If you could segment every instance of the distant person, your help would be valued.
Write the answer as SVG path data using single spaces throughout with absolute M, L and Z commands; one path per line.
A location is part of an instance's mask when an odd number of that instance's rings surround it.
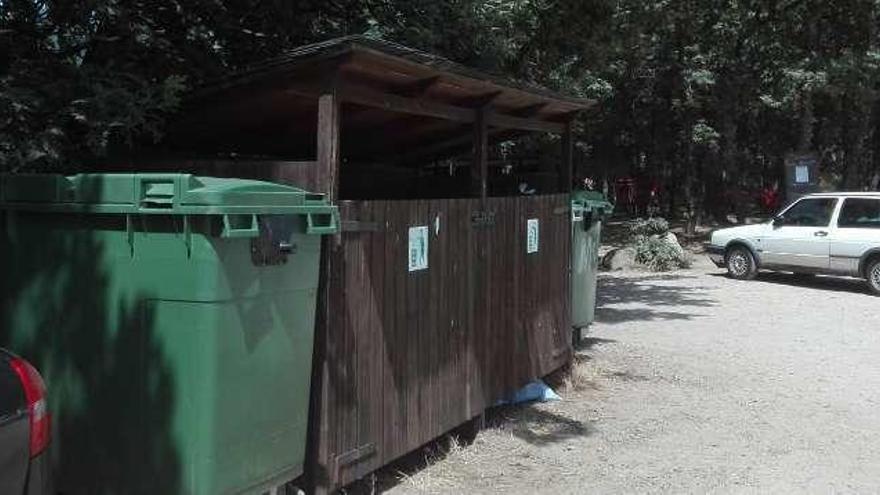
M 652 179 L 649 188 L 649 193 L 647 202 L 645 209 L 648 217 L 651 218 L 660 214 L 661 207 L 660 206 L 660 199 L 661 187 L 660 182 L 656 179 Z
M 772 186 L 767 186 L 761 191 L 760 200 L 762 206 L 766 213 L 773 214 L 778 211 L 780 201 L 779 186 L 778 182 L 774 182 Z
M 632 177 L 624 177 L 616 180 L 615 186 L 615 196 L 618 203 L 622 204 L 625 209 L 630 215 L 634 215 L 636 212 L 636 179 Z

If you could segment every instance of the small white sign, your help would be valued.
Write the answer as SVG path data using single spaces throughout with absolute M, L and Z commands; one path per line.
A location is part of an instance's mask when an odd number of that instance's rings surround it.
M 410 272 L 428 269 L 428 252 L 429 230 L 428 226 L 409 227 L 408 269 Z
M 539 219 L 527 219 L 527 226 L 526 238 L 527 244 L 527 254 L 537 253 L 539 249 Z
M 796 165 L 795 170 L 795 182 L 799 184 L 805 184 L 810 182 L 809 175 L 809 170 L 808 166 L 804 165 Z

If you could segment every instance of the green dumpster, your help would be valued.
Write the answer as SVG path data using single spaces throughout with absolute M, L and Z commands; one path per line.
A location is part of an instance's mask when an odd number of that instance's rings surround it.
M 74 176 L 20 175 L 0 178 L 0 259 L 4 259 L 0 344 L 36 363 L 47 383 L 53 427 L 52 445 L 58 489 L 69 494 L 222 494 L 259 493 L 299 476 L 304 462 L 321 235 L 337 232 L 338 213 L 321 195 L 267 182 L 173 174 L 83 174 Z
M 598 257 L 602 219 L 611 212 L 612 206 L 601 193 L 592 191 L 577 191 L 572 194 L 572 268 L 571 281 L 572 303 L 572 321 L 575 343 L 580 342 L 583 330 L 593 322 L 595 313 L 597 276 L 599 262 Z

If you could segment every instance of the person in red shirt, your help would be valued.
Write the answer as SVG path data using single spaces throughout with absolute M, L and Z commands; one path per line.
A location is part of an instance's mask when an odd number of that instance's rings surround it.
M 775 213 L 779 207 L 779 203 L 780 199 L 778 182 L 774 182 L 772 186 L 767 186 L 762 190 L 760 198 L 761 204 L 765 211 L 769 214 Z

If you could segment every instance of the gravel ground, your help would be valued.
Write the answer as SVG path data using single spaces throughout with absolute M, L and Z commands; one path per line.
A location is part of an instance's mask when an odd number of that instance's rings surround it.
M 750 283 L 731 280 L 706 262 L 691 269 L 673 274 L 623 273 L 601 275 L 599 311 L 588 341 L 578 352 L 572 374 L 560 388 L 564 401 L 502 409 L 471 445 L 450 444 L 425 468 L 402 476 L 390 493 L 563 493 L 706 492 L 815 493 L 880 492 L 880 319 L 880 299 L 868 295 L 858 281 L 820 277 L 808 279 L 769 273 Z

